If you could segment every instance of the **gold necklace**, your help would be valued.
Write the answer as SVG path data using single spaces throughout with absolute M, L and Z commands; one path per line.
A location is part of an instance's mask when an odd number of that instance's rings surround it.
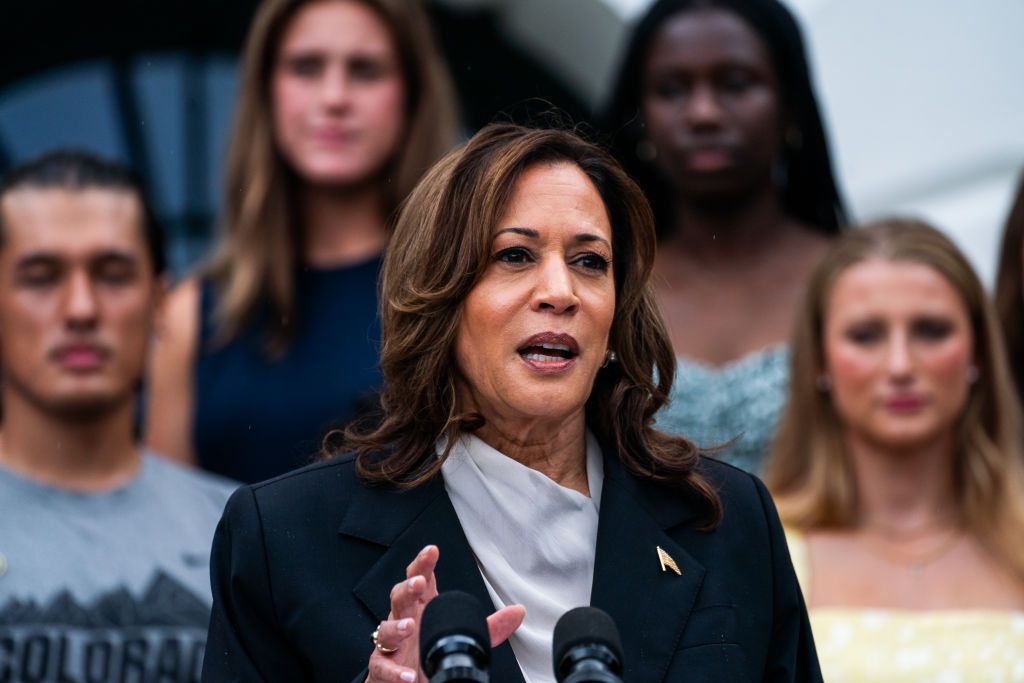
M 888 563 L 902 567 L 916 576 L 920 576 L 926 568 L 943 557 L 953 548 L 963 535 L 963 528 L 959 525 L 954 525 L 949 528 L 948 533 L 937 545 L 923 552 L 908 557 L 905 551 L 894 553 L 890 547 L 895 543 L 903 543 L 907 541 L 894 541 L 884 535 L 878 536 L 869 532 L 864 534 L 868 550 Z M 914 537 L 919 539 L 925 537 L 917 532 Z

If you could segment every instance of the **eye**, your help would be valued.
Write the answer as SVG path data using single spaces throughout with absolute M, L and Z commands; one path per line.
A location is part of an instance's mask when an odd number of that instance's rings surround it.
M 881 341 L 884 336 L 884 331 L 881 326 L 873 324 L 867 325 L 858 325 L 850 328 L 846 331 L 845 336 L 849 341 L 859 345 L 869 345 Z
M 499 251 L 494 257 L 494 261 L 515 265 L 520 265 L 525 264 L 532 260 L 532 256 L 528 250 L 522 247 L 511 247 Z
M 309 77 L 313 77 L 319 75 L 323 68 L 324 59 L 317 55 L 299 55 L 291 58 L 287 60 L 286 65 L 288 72 L 296 76 Z
M 574 261 L 574 263 L 588 270 L 592 270 L 596 272 L 607 272 L 610 265 L 610 261 L 600 254 L 592 252 L 588 252 L 577 257 Z
M 657 80 L 649 90 L 655 96 L 662 99 L 673 100 L 683 98 L 687 96 L 689 92 L 689 84 L 679 79 L 674 79 L 666 78 Z
M 388 70 L 384 63 L 377 59 L 364 57 L 352 59 L 349 65 L 350 74 L 353 78 L 366 81 L 372 81 L 381 79 L 387 74 Z
M 134 280 L 135 274 L 135 269 L 133 264 L 124 262 L 110 262 L 101 265 L 94 273 L 96 280 L 102 283 L 118 285 L 128 283 Z
M 19 270 L 17 277 L 18 283 L 24 286 L 35 288 L 47 287 L 56 283 L 60 276 L 60 269 L 54 265 L 46 264 L 35 264 Z
M 950 321 L 939 319 L 925 319 L 917 321 L 913 324 L 912 331 L 914 335 L 929 341 L 939 341 L 948 337 L 953 331 L 953 326 Z
M 717 82 L 718 88 L 724 92 L 736 94 L 741 93 L 749 89 L 754 83 L 755 78 L 752 73 L 745 69 L 741 69 L 733 68 L 726 71 L 717 77 Z

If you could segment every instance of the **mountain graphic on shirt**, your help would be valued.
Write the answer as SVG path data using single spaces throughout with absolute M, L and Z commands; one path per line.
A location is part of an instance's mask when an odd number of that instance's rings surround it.
M 61 591 L 46 604 L 40 605 L 34 600 L 9 599 L 0 609 L 0 625 L 55 625 L 85 628 L 107 628 L 161 626 L 173 626 L 206 628 L 209 618 L 209 606 L 186 587 L 165 572 L 158 570 L 149 584 L 139 597 L 134 596 L 123 586 L 102 594 L 88 604 L 82 604 L 67 590 Z

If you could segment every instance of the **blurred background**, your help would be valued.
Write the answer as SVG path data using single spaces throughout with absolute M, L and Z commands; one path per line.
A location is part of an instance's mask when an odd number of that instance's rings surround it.
M 1019 0 L 789 0 L 807 34 L 815 76 L 847 199 L 857 220 L 894 213 L 919 215 L 948 231 L 970 257 L 986 283 L 992 284 L 999 238 L 1015 182 L 1024 167 L 1024 93 L 1020 72 L 1024 62 L 1024 3 Z M 237 55 L 256 4 L 254 0 L 183 1 L 113 0 L 96 3 L 41 0 L 31 3 L 6 3 L 0 17 L 0 170 L 56 146 L 82 147 L 130 162 L 143 172 L 168 235 L 172 267 L 180 275 L 202 255 L 215 229 L 222 159 L 234 101 Z M 555 105 L 576 122 L 591 121 L 604 104 L 630 27 L 651 0 L 428 0 L 431 17 L 457 86 L 467 134 L 495 118 L 531 119 Z

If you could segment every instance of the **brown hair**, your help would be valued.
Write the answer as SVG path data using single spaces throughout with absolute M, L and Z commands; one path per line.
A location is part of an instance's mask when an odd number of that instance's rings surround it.
M 712 486 L 695 470 L 699 455 L 691 442 L 653 430 L 653 415 L 665 403 L 675 372 L 674 354 L 648 284 L 656 248 L 652 214 L 643 194 L 608 153 L 567 131 L 530 129 L 510 124 L 494 124 L 482 130 L 463 147 L 447 156 L 428 173 L 400 211 L 391 245 L 384 261 L 381 283 L 382 353 L 382 414 L 374 423 L 350 426 L 344 446 L 357 452 L 357 470 L 366 483 L 413 487 L 436 475 L 461 431 L 472 431 L 483 424 L 482 415 L 462 413 L 457 403 L 454 345 L 464 300 L 482 276 L 489 261 L 494 231 L 524 170 L 539 164 L 565 162 L 577 165 L 594 184 L 611 218 L 617 307 L 608 342 L 619 360 L 600 370 L 586 406 L 588 427 L 605 443 L 615 448 L 625 467 L 639 477 L 664 482 L 695 493 L 708 507 L 708 529 L 720 518 L 720 503 Z M 448 448 L 441 458 L 434 457 L 435 442 L 446 436 Z
M 940 273 L 958 292 L 970 318 L 979 378 L 972 386 L 958 426 L 954 478 L 964 522 L 986 547 L 1020 575 L 1024 576 L 1024 478 L 1024 458 L 1019 403 L 1011 383 L 1001 335 L 994 310 L 969 262 L 946 236 L 920 221 L 885 220 L 846 233 L 837 241 L 813 274 L 798 318 L 792 348 L 789 401 L 765 473 L 765 479 L 776 498 L 783 521 L 798 527 L 849 527 L 855 523 L 858 503 L 854 474 L 842 437 L 842 425 L 829 397 L 820 390 L 817 379 L 824 368 L 822 337 L 828 302 L 838 277 L 849 267 L 872 258 L 925 264 Z
M 265 302 L 269 307 L 267 319 L 272 346 L 279 348 L 287 343 L 294 320 L 294 292 L 293 273 L 302 232 L 295 227 L 294 187 L 297 179 L 276 147 L 271 112 L 269 78 L 283 33 L 295 13 L 312 0 L 263 0 L 253 20 L 242 59 L 239 96 L 227 157 L 225 203 L 221 243 L 205 272 L 219 287 L 220 295 L 215 313 L 220 341 L 231 340 Z M 456 117 L 450 81 L 430 33 L 428 20 L 419 3 L 413 0 L 355 0 L 375 11 L 392 32 L 407 90 L 407 130 L 386 173 L 386 210 L 390 214 L 411 190 L 423 173 L 455 143 Z
M 1007 220 L 1002 240 L 995 291 L 995 303 L 998 316 L 1001 322 L 1013 375 L 1019 395 L 1024 396 L 1024 176 L 1022 176 L 1017 191 L 1015 200 Z

